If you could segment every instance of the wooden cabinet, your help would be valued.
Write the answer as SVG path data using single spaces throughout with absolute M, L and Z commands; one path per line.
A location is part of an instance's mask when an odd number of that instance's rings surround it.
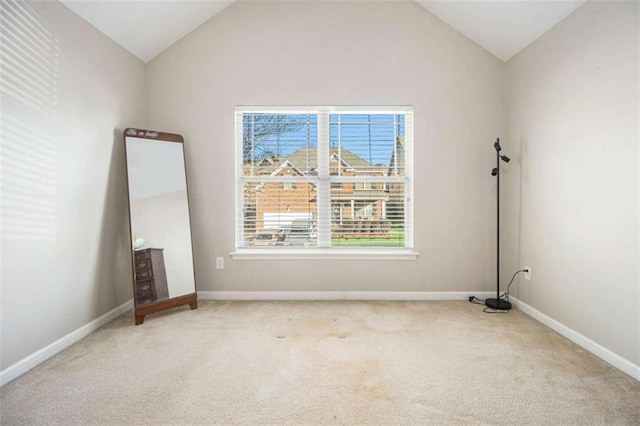
M 163 253 L 163 249 L 155 248 L 148 248 L 139 250 L 134 251 L 135 289 L 136 305 L 141 305 L 169 298 L 167 285 L 167 281 Z

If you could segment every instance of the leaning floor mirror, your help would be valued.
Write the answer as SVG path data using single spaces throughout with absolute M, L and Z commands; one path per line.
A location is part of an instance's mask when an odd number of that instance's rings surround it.
M 183 141 L 182 135 L 140 129 L 128 128 L 124 133 L 130 219 L 130 232 L 132 244 L 132 266 L 135 319 L 136 325 L 143 324 L 146 315 L 187 304 L 193 309 L 197 309 L 197 298 L 192 250 L 192 244 Z

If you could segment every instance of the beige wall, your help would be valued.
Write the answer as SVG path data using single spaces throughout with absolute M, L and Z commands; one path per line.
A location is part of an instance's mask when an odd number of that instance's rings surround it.
M 488 290 L 494 281 L 494 208 L 495 182 L 491 177 L 492 142 L 503 130 L 502 82 L 504 64 L 413 2 L 237 2 L 160 55 L 148 65 L 148 107 L 150 127 L 184 134 L 194 235 L 197 284 L 200 291 L 284 290 L 395 291 L 449 291 Z M 227 255 L 235 248 L 234 113 L 235 105 L 354 105 L 413 105 L 415 116 L 415 249 L 423 254 L 417 261 L 272 261 L 234 261 Z M 215 270 L 215 256 L 226 256 L 225 270 Z
M 31 14 L 46 25 L 57 40 L 60 54 L 50 66 L 57 69 L 53 80 L 57 93 L 50 105 L 50 116 L 43 115 L 19 97 L 2 94 L 3 156 L 12 166 L 3 168 L 3 203 L 10 194 L 20 196 L 22 190 L 31 191 L 32 187 L 22 187 L 12 179 L 22 176 L 31 180 L 34 188 L 41 182 L 45 187 L 41 200 L 46 199 L 48 204 L 36 221 L 28 213 L 38 213 L 36 208 L 19 213 L 29 226 L 23 229 L 15 225 L 3 226 L 1 288 L 2 355 L 1 370 L 7 367 L 82 326 L 132 298 L 131 269 L 127 223 L 124 148 L 121 131 L 128 126 L 144 126 L 144 64 L 101 34 L 59 2 L 37 2 L 30 4 Z M 33 155 L 19 156 L 14 150 L 43 143 Z M 49 165 L 48 174 L 42 181 L 38 171 L 43 164 Z M 3 225 L 7 225 L 11 211 L 3 209 Z M 31 132 L 46 132 L 46 137 L 27 137 Z M 27 133 L 15 133 L 15 125 L 25 129 Z M 42 152 L 49 156 L 40 162 Z M 14 126 L 7 130 L 9 121 Z
M 516 249 L 505 264 L 505 270 L 513 270 L 519 265 L 532 266 L 532 282 L 519 280 L 517 295 L 524 302 L 636 364 L 640 364 L 639 189 L 639 4 L 635 2 L 589 2 L 507 63 L 507 110 L 509 114 L 507 140 L 519 145 L 512 153 L 516 159 L 507 178 L 507 191 L 514 196 L 506 208 L 506 217 L 520 218 L 520 230 L 512 226 L 507 237 Z

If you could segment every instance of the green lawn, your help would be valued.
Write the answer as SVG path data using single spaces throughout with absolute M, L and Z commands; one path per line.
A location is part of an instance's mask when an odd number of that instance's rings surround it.
M 332 239 L 332 247 L 342 247 L 346 246 L 351 247 L 404 247 L 404 241 L 395 239 Z
M 404 230 L 400 229 L 394 229 L 391 231 L 392 237 L 390 238 L 374 238 L 370 239 L 364 238 L 332 238 L 332 246 L 337 247 L 389 247 L 404 247 Z

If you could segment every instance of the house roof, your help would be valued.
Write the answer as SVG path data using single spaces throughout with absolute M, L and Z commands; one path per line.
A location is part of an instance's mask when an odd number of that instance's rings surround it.
M 298 150 L 287 156 L 276 156 L 262 159 L 256 162 L 254 171 L 255 175 L 276 175 L 279 171 L 288 166 L 296 170 L 302 174 L 315 174 L 318 166 L 317 157 L 317 148 L 311 147 L 306 147 Z M 386 172 L 389 166 L 375 165 L 344 148 L 330 148 L 330 156 L 341 162 L 346 169 L 357 171 L 369 171 Z M 404 154 L 404 145 L 402 145 L 402 153 L 397 147 L 396 151 L 402 158 Z M 403 167 L 403 160 L 401 166 L 399 163 L 398 167 Z M 246 167 L 249 163 L 245 162 Z
M 404 137 L 397 137 L 396 139 L 395 148 L 391 158 L 389 167 L 388 168 L 388 175 L 391 176 L 401 175 L 405 175 L 405 141 Z
M 330 156 L 336 156 L 355 170 L 385 170 L 387 166 L 383 167 L 374 165 L 357 155 L 344 148 L 330 148 Z M 285 158 L 295 165 L 299 169 L 305 171 L 312 171 L 316 169 L 318 165 L 317 156 L 317 148 L 312 148 L 307 147 L 297 150 Z
M 305 176 L 305 171 L 301 170 L 293 163 L 288 159 L 285 159 L 283 163 L 273 171 L 272 170 L 271 175 L 277 175 L 281 172 L 280 171 L 286 168 L 293 169 L 293 172 L 294 171 L 300 175 Z
M 285 160 L 286 162 L 286 157 L 278 157 L 274 156 L 274 157 L 265 158 L 260 160 L 255 164 L 255 168 L 254 173 L 257 175 L 268 175 L 272 173 L 279 168 L 284 166 Z M 245 161 L 245 167 L 249 167 L 251 162 Z

